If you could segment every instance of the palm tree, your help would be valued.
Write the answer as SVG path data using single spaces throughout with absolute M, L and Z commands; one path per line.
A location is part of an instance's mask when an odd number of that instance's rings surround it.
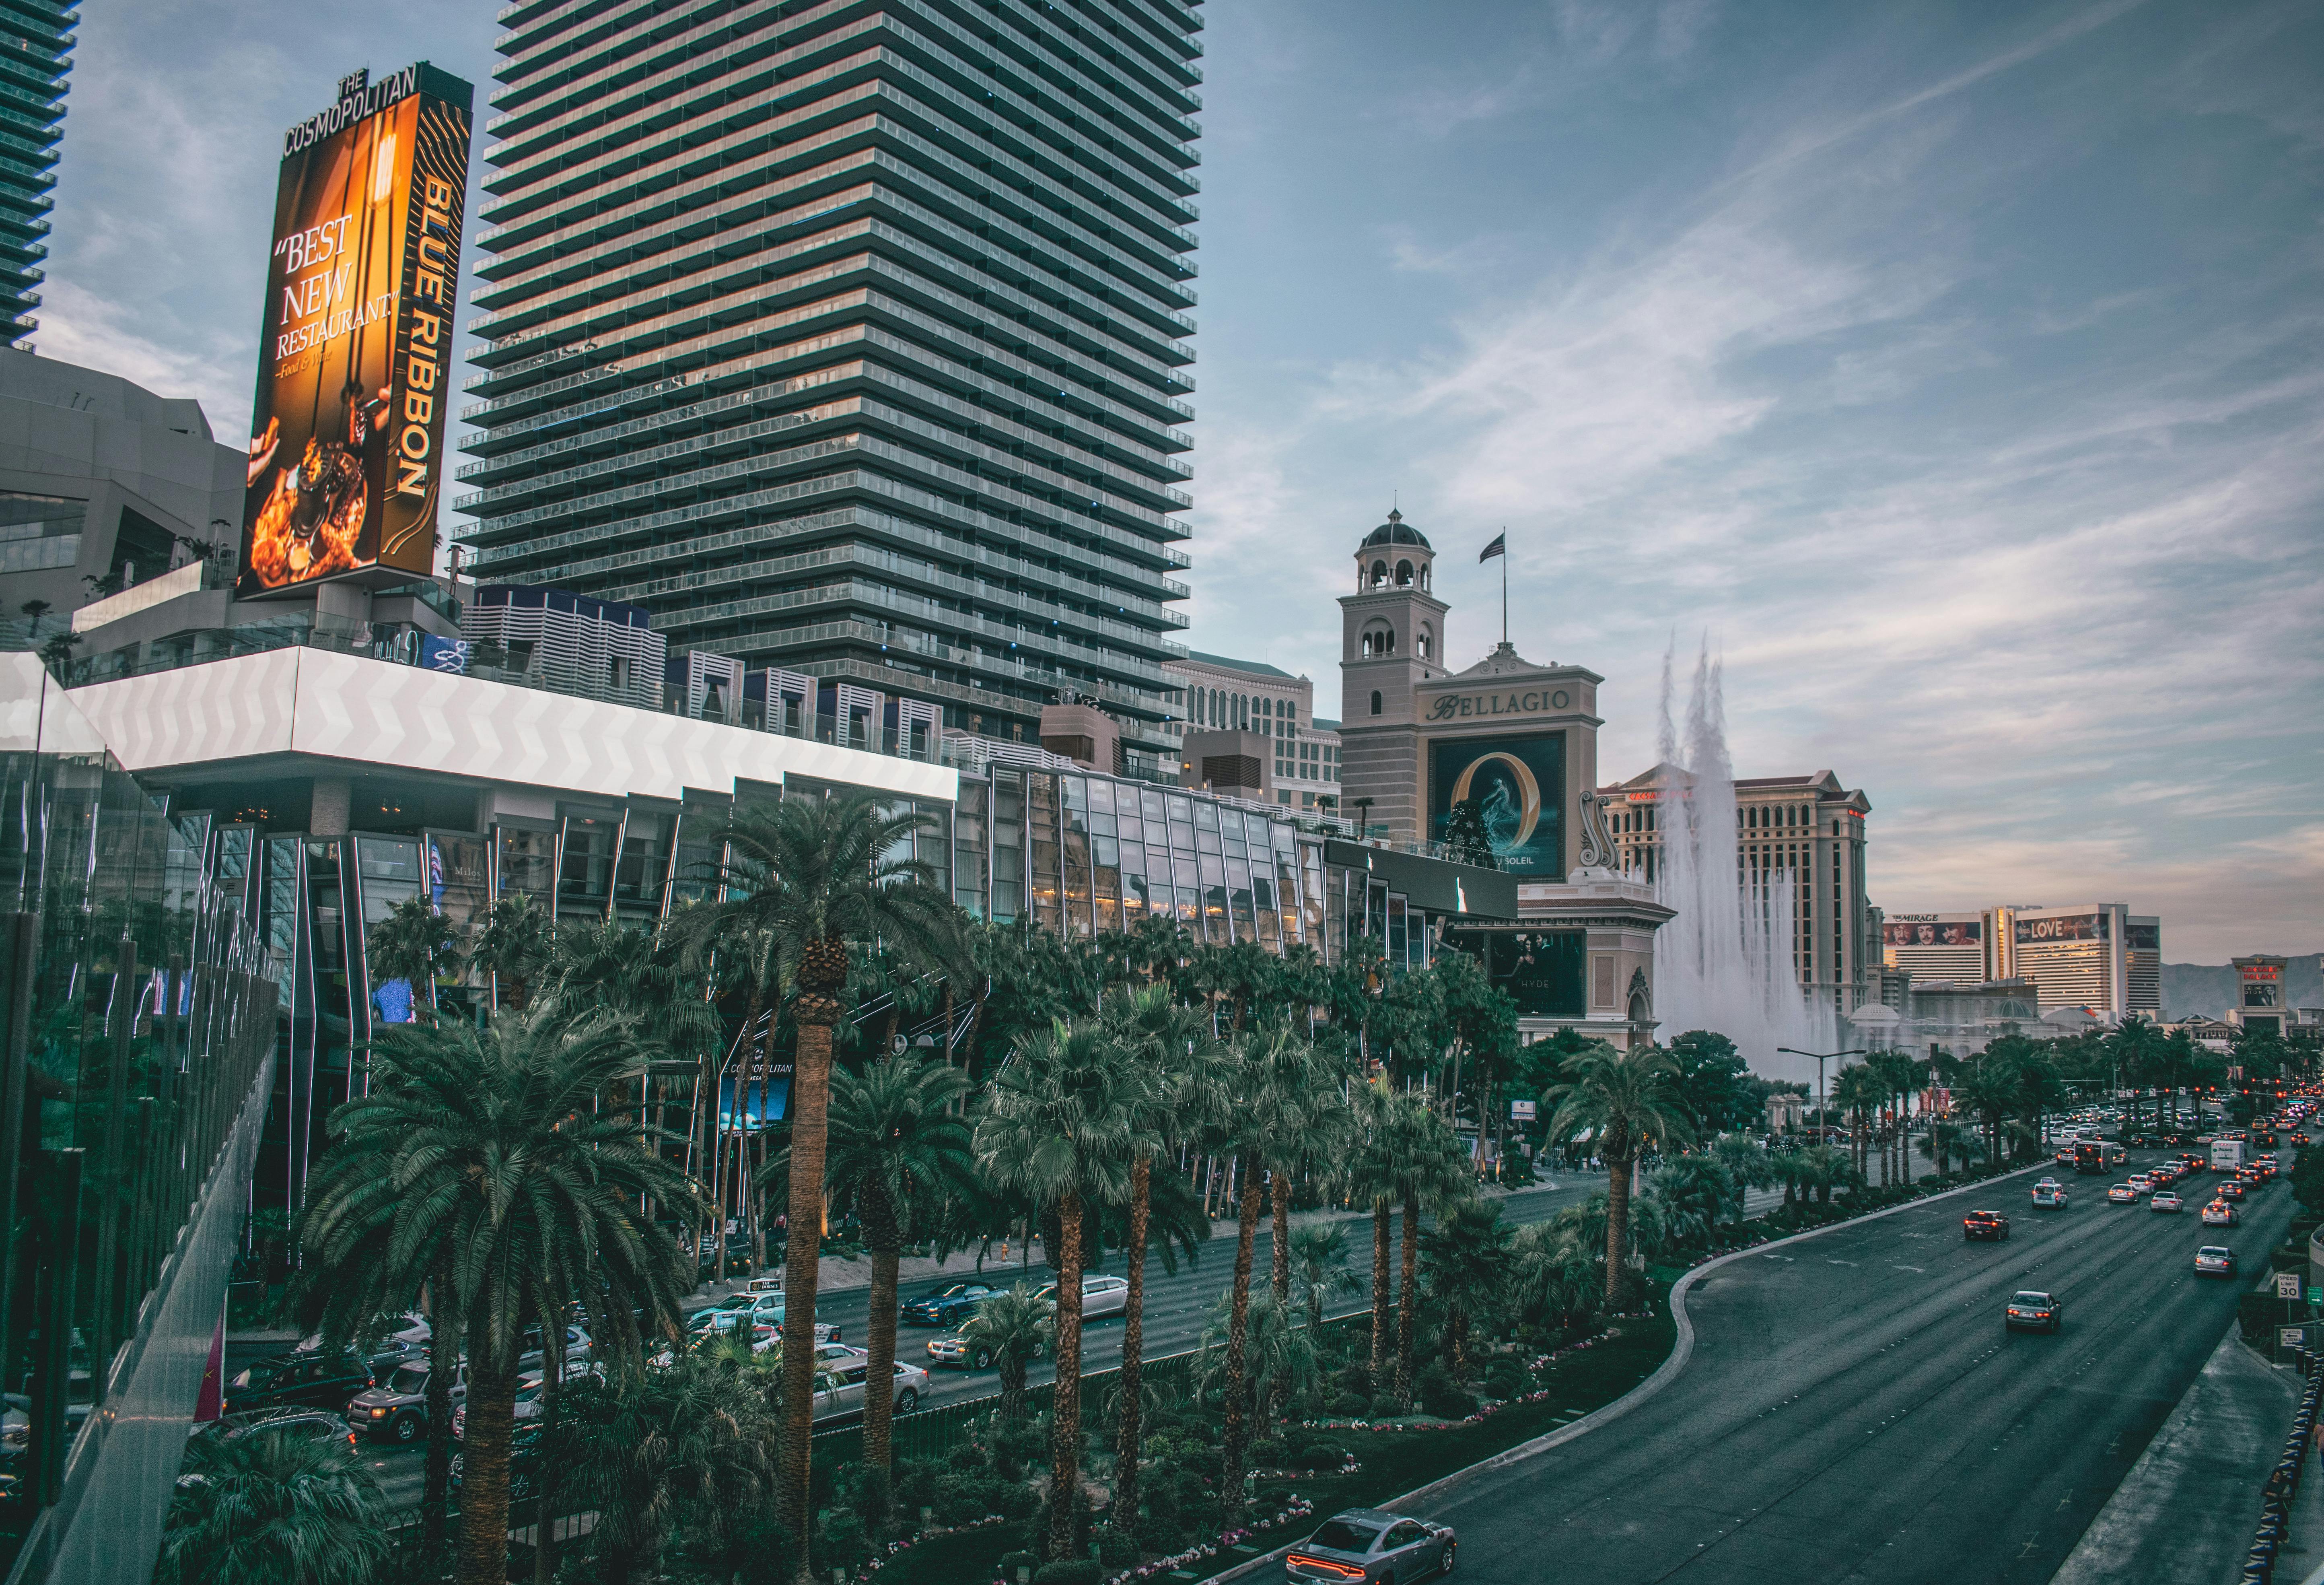
M 1052 1559 L 1069 1555 L 1074 1532 L 1073 1496 L 1080 1482 L 1082 1433 L 1079 1393 L 1085 1207 L 1128 1200 L 1132 1166 L 1157 1147 L 1148 1122 L 1152 1089 L 1150 1078 L 1126 1061 L 1100 1027 L 1074 1029 L 1060 1022 L 1044 1034 L 1020 1042 L 1014 1057 L 991 1084 L 975 1134 L 976 1154 L 984 1174 L 994 1185 L 1026 1195 L 1043 1212 L 1054 1210 L 1059 1224 L 1056 1312 L 1056 1378 L 1052 1410 L 1052 1476 L 1048 1552 Z
M 1362 1291 L 1361 1280 L 1347 1265 L 1348 1247 L 1344 1224 L 1335 1222 L 1312 1224 L 1292 1232 L 1289 1242 L 1293 1294 L 1305 1306 L 1310 1329 L 1320 1329 L 1323 1322 L 1323 1310 L 1332 1296 L 1354 1294 Z
M 899 959 L 940 968 L 960 953 L 960 916 L 932 865 L 917 857 L 917 843 L 927 819 L 915 811 L 894 811 L 867 793 L 788 797 L 777 802 L 738 804 L 720 834 L 725 857 L 719 869 L 720 899 L 685 910 L 669 927 L 700 949 L 740 938 L 749 960 L 769 962 L 772 985 L 792 987 L 791 1014 L 798 1031 L 791 1097 L 785 1263 L 786 1328 L 811 1338 L 819 1268 L 833 1033 L 857 946 L 875 939 Z M 786 1374 L 780 1515 L 793 1534 L 806 1534 L 814 1414 L 811 1384 L 803 1371 Z
M 503 895 L 491 909 L 476 930 L 468 953 L 473 965 L 489 977 L 491 1005 L 497 1011 L 505 997 L 507 1006 L 521 1009 L 526 1004 L 529 984 L 548 959 L 551 945 L 551 923 L 529 894 L 519 893 Z
M 215 1427 L 189 1445 L 161 1539 L 156 1585 L 365 1585 L 388 1552 L 386 1513 L 376 1478 L 339 1443 L 319 1441 L 308 1427 L 261 1428 L 238 1436 Z
M 1466 1372 L 1471 1319 L 1493 1308 L 1506 1291 L 1510 1268 L 1512 1229 L 1502 1222 L 1500 1209 L 1471 1195 L 1440 1208 L 1433 1227 L 1423 1238 L 1426 1285 L 1433 1299 L 1445 1310 L 1446 1343 L 1454 1372 Z
M 401 979 L 409 985 L 413 1017 L 423 1021 L 433 1018 L 436 1009 L 436 981 L 439 975 L 459 973 L 463 959 L 457 931 L 425 894 L 416 894 L 397 904 L 366 932 L 365 955 L 374 984 Z
M 1742 1198 L 1735 1177 L 1719 1154 L 1692 1151 L 1665 1159 L 1652 1173 L 1649 1184 L 1665 1216 L 1668 1231 L 1681 1243 L 1709 1242 L 1725 1208 Z
M 1849 1064 L 1834 1076 L 1831 1088 L 1831 1098 L 1853 1122 L 1853 1136 L 1850 1148 L 1859 1173 L 1865 1170 L 1869 1135 L 1868 1119 L 1877 1107 L 1881 1090 L 1877 1078 L 1868 1063 Z
M 1590 1239 L 1569 1223 L 1554 1220 L 1532 1224 L 1517 1229 L 1512 1246 L 1513 1294 L 1525 1311 L 1545 1312 L 1570 1333 L 1580 1330 L 1599 1304 L 1604 1286 L 1598 1258 L 1603 1248 L 1602 1239 Z
M 1475 1192 L 1469 1158 L 1448 1122 L 1416 1096 L 1401 1097 L 1400 1115 L 1394 1126 L 1406 1133 L 1397 1185 L 1402 1201 L 1397 1352 L 1396 1395 L 1407 1404 L 1412 1399 L 1417 1341 L 1419 1221 L 1424 1208 L 1439 1208 L 1465 1199 Z
M 1619 1052 L 1605 1046 L 1573 1056 L 1567 1067 L 1573 1079 L 1551 1091 L 1558 1105 L 1550 1128 L 1553 1139 L 1573 1139 L 1587 1132 L 1609 1169 L 1606 1300 L 1610 1308 L 1620 1309 L 1626 1279 L 1625 1247 L 1628 1239 L 1632 1173 L 1647 1137 L 1683 1145 L 1692 1136 L 1683 1107 L 1672 1084 L 1677 1070 L 1668 1053 L 1652 1046 Z
M 561 1422 L 549 1432 L 548 1460 L 570 1469 L 580 1497 L 596 1515 L 592 1535 L 598 1578 L 608 1585 L 624 1585 L 641 1565 L 650 1570 L 673 1526 L 690 1521 L 715 1535 L 733 1515 L 746 1512 L 772 1486 L 776 1472 L 767 1451 L 775 1441 L 778 1405 L 770 1400 L 762 1360 L 753 1360 L 745 1348 L 739 1359 L 724 1351 L 690 1352 L 662 1369 L 627 1368 L 573 1384 Z
M 853 1205 L 865 1230 L 872 1263 L 862 1436 L 865 1462 L 879 1469 L 890 1468 L 893 1391 L 881 1387 L 893 1377 L 898 1310 L 897 1291 L 900 1251 L 908 1231 L 928 1218 L 944 1195 L 963 1183 L 972 1165 L 970 1129 L 954 1107 L 971 1088 L 966 1076 L 937 1060 L 905 1055 L 872 1062 L 859 1074 L 839 1070 L 833 1074 L 826 1182 L 835 1200 Z
M 1023 1415 L 1028 1365 L 1045 1351 L 1055 1332 L 1055 1308 L 1028 1285 L 1021 1283 L 982 1301 L 973 1315 L 961 1327 L 961 1336 L 968 1347 L 970 1362 L 974 1367 L 997 1367 L 1001 1387 L 1000 1414 L 1013 1422 Z
M 1911 1097 L 1926 1086 L 1928 1067 L 1926 1059 L 1904 1051 L 1891 1050 L 1874 1052 L 1867 1061 L 1882 1082 L 1886 1098 L 1895 1103 L 1895 1128 L 1889 1143 L 1895 1168 L 1895 1181 L 1910 1183 L 1908 1108 Z M 1884 1161 L 1884 1181 L 1889 1181 L 1888 1164 Z
M 1413 1136 L 1402 1127 L 1397 1097 L 1382 1084 L 1369 1084 L 1357 1093 L 1357 1117 L 1361 1143 L 1351 1157 L 1346 1182 L 1354 1198 L 1370 1201 L 1373 1223 L 1372 1302 L 1370 1368 L 1376 1380 L 1385 1368 L 1393 1293 L 1391 1283 L 1392 1222 L 1395 1208 L 1403 1194 L 1404 1156 Z
M 1927 1136 L 1920 1142 L 1918 1148 L 1923 1158 L 1932 1162 L 1939 1176 L 1948 1173 L 1952 1157 L 1960 1156 L 1965 1168 L 1973 1162 L 1979 1149 L 1973 1132 L 1941 1117 L 1931 1124 Z
M 327 1339 L 357 1336 L 383 1293 L 410 1287 L 427 1272 L 450 1286 L 468 1347 L 460 1579 L 462 1585 L 499 1585 L 505 1576 L 509 1460 L 519 1358 L 530 1327 L 555 1338 L 577 1308 L 602 1360 L 637 1359 L 647 1330 L 676 1337 L 691 1274 L 647 1208 L 690 1207 L 692 1188 L 681 1173 L 641 1138 L 637 1119 L 597 1106 L 642 1071 L 648 1053 L 626 1022 L 595 1015 L 573 1024 L 544 1017 L 473 1025 L 392 1026 L 374 1042 L 374 1089 L 343 1105 L 330 1119 L 336 1145 L 311 1182 L 300 1236 L 316 1277 L 308 1300 Z
M 1955 1102 L 1980 1119 L 1987 1131 L 1988 1141 L 1985 1154 L 1989 1161 L 1998 1163 L 2002 1161 L 2001 1125 L 2010 1116 L 2018 1098 L 2015 1079 L 2000 1061 L 1988 1057 L 1979 1059 L 1966 1068 L 1954 1085 Z
M 1238 1169 L 1237 1245 L 1231 1287 L 1230 1324 L 1224 1361 L 1229 1381 L 1222 1440 L 1225 1465 L 1221 1494 L 1231 1510 L 1240 1501 L 1243 1455 L 1248 1445 L 1250 1378 L 1244 1371 L 1253 1247 L 1261 1202 L 1261 1173 L 1270 1153 L 1311 1119 L 1318 1089 L 1329 1082 L 1315 1050 L 1286 1023 L 1271 1021 L 1257 1030 L 1234 1037 L 1221 1062 L 1221 1140 Z
M 1729 1210 L 1738 1229 L 1747 1218 L 1746 1191 L 1770 1187 L 1778 1181 L 1775 1165 L 1769 1152 L 1754 1140 L 1741 1134 L 1724 1134 L 1713 1143 L 1712 1153 L 1727 1169 L 1734 1186 Z
M 1107 1009 L 1107 1033 L 1125 1059 L 1154 1080 L 1144 1092 L 1148 1104 L 1143 1128 L 1159 1149 L 1195 1137 L 1215 1117 L 1219 1096 L 1215 1055 L 1207 1014 L 1176 1004 L 1166 984 L 1154 984 L 1130 996 L 1116 996 Z M 1139 1154 L 1132 1166 L 1125 1246 L 1128 1287 L 1121 1358 L 1114 1502 L 1118 1515 L 1133 1519 L 1138 1512 L 1138 1478 L 1143 1431 L 1142 1349 L 1145 1263 L 1149 1237 L 1154 1149 Z M 1183 933 L 1168 921 L 1167 935 L 1151 916 L 1139 926 L 1139 949 L 1157 968 L 1183 946 Z
M 1254 1404 L 1255 1426 L 1260 1438 L 1271 1428 L 1272 1404 L 1286 1401 L 1314 1380 L 1316 1360 L 1314 1333 L 1293 1324 L 1288 1312 L 1266 1291 L 1250 1297 L 1244 1308 L 1242 1329 L 1245 1340 L 1240 1365 L 1231 1360 L 1233 1307 L 1231 1295 L 1221 1295 L 1202 1334 L 1197 1385 L 1203 1395 L 1215 1390 L 1227 1398 L 1240 1391 Z

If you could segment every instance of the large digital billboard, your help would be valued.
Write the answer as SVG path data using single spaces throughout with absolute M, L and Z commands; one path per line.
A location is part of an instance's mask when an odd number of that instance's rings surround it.
M 1489 737 L 1438 738 L 1430 742 L 1429 835 L 1442 841 L 1452 805 L 1466 800 L 1477 800 L 1499 868 L 1517 875 L 1563 880 L 1566 873 L 1563 836 L 1564 798 L 1563 734 Z
M 244 598 L 378 569 L 423 575 L 433 568 L 474 97 L 472 85 L 421 62 L 373 82 L 364 72 L 342 79 L 337 103 L 285 133 L 262 330 L 237 591 Z
M 2051 942 L 2102 941 L 2109 940 L 2108 913 L 2097 913 L 2034 917 L 2018 916 L 2014 922 L 2014 941 L 2020 945 Z
M 1883 922 L 1884 946 L 1902 948 L 1967 947 L 1981 945 L 1983 923 L 1981 917 L 1957 918 L 1934 915 L 1893 916 Z

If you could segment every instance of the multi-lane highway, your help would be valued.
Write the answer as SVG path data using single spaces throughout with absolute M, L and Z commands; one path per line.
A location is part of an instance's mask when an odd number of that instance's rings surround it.
M 1231 1283 L 1234 1243 L 1231 1227 L 1202 1247 L 1198 1259 L 1168 1274 L 1155 1257 L 1148 1265 L 1143 1354 L 1149 1359 L 1197 1348 L 1217 1298 Z M 1519 1225 L 1544 1219 L 1605 1188 L 1604 1174 L 1559 1174 L 1553 1186 L 1518 1191 L 1501 1200 L 1506 1219 Z M 421 1448 L 366 1444 L 364 1455 L 382 1482 L 392 1506 L 417 1503 L 424 1478 Z M 862 1347 L 868 1320 L 868 1290 L 857 1288 L 821 1293 L 816 1319 L 840 1326 L 844 1341 Z M 988 1395 L 997 1391 L 996 1372 L 935 1371 L 923 1403 L 929 1406 Z M 1368 1217 L 1347 1223 L 1350 1265 L 1360 1287 L 1334 1308 L 1351 1312 L 1369 1306 L 1371 1225 Z M 1092 1324 L 1084 1336 L 1084 1368 L 1091 1372 L 1119 1365 L 1124 1327 L 1118 1319 Z M 1028 1265 L 988 1260 L 982 1280 L 1004 1284 L 1020 1279 L 1040 1285 L 1054 1274 L 1037 1259 Z M 929 1328 L 899 1329 L 899 1358 L 924 1365 L 926 1340 L 938 1334 Z M 229 1375 L 281 1344 L 230 1343 L 226 1366 Z M 1263 1282 L 1271 1261 L 1271 1235 L 1263 1223 L 1253 1255 L 1255 1275 Z M 900 1296 L 905 1302 L 962 1277 L 958 1275 L 904 1284 Z M 1028 1376 L 1035 1386 L 1052 1378 L 1051 1367 L 1038 1363 Z M 1120 1274 L 1125 1267 L 1120 1252 L 1111 1252 L 1102 1270 Z M 1777 1196 L 1753 1195 L 1748 1207 L 1755 1213 Z
M 1941 1585 L 2047 1581 L 2204 1364 L 2291 1219 L 2290 1191 L 2281 1180 L 2253 1195 L 2239 1228 L 2204 1228 L 2194 1214 L 2211 1180 L 2197 1176 L 2181 1215 L 2107 1204 L 2102 1178 L 2076 1178 L 2069 1210 L 2035 1212 L 2028 1202 L 2034 1173 L 1969 1196 L 1942 1199 L 1729 1262 L 1696 1284 L 1685 1304 L 1696 1334 L 1692 1359 L 1665 1388 L 1625 1416 L 1532 1458 L 1459 1481 L 1415 1510 L 1460 1528 L 1462 1571 L 1489 1581 L 1820 1580 Z M 2060 1335 L 2005 1334 L 2002 1308 L 2018 1288 L 2046 1289 L 2066 1301 Z M 1997 1244 L 1963 1241 L 1962 1211 L 1988 1206 L 2010 1216 L 2013 1236 Z M 2191 1267 L 2197 1246 L 2227 1243 L 2241 1257 L 2239 1280 L 2198 1279 Z

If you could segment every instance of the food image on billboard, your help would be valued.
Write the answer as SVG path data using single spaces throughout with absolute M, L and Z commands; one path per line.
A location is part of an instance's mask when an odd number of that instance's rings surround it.
M 1536 736 L 1477 738 L 1439 738 L 1430 745 L 1430 835 L 1442 841 L 1452 804 L 1475 799 L 1499 868 L 1520 875 L 1564 878 L 1563 819 L 1565 797 L 1563 733 Z
M 360 72 L 341 82 L 339 102 L 284 134 L 250 446 L 237 593 L 245 598 L 376 569 L 423 576 L 433 569 L 454 317 L 472 128 L 473 87 L 422 62 L 374 82 Z

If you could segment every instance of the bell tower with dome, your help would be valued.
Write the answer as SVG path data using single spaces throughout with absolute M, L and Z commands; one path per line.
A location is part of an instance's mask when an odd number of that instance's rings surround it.
M 1342 722 L 1344 815 L 1407 839 L 1422 816 L 1410 775 L 1396 776 L 1388 766 L 1409 761 L 1408 737 L 1416 720 L 1416 691 L 1424 681 L 1444 675 L 1443 659 L 1449 607 L 1433 594 L 1434 548 L 1424 535 L 1393 509 L 1386 521 L 1365 536 L 1356 551 L 1356 592 L 1340 599 L 1343 613 Z M 1364 796 L 1372 801 L 1360 811 L 1352 801 Z

